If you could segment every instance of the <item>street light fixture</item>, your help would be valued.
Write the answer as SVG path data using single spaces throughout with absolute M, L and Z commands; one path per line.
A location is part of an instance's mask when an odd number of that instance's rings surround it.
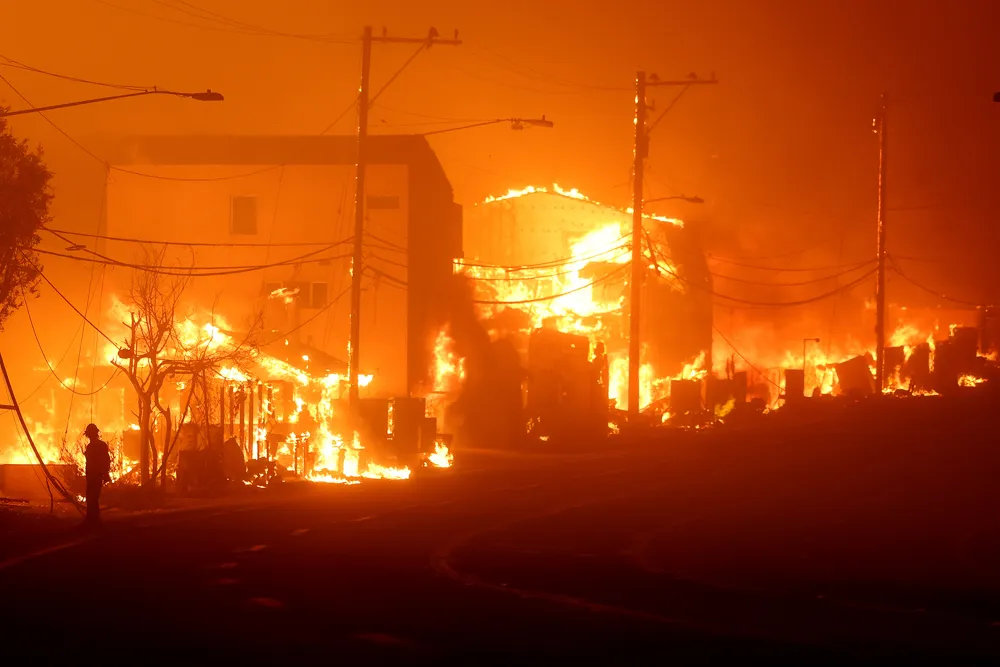
M 127 98 L 149 95 L 168 95 L 187 98 L 204 102 L 219 102 L 224 101 L 223 95 L 210 90 L 192 93 L 163 90 L 153 89 L 118 95 L 102 97 L 53 105 L 10 111 L 0 112 L 0 117 L 5 117 L 42 112 L 76 106 L 86 105 Z
M 537 127 L 550 128 L 554 127 L 554 123 L 547 119 L 544 114 L 541 118 L 522 118 L 516 117 L 495 119 L 452 128 L 449 128 L 422 133 L 421 136 L 426 136 L 468 129 L 501 123 L 510 122 L 512 130 L 523 130 L 527 127 Z
M 703 204 L 704 200 L 700 197 L 694 196 L 688 197 L 690 196 L 679 195 L 681 196 L 670 196 L 644 200 L 645 205 L 646 204 L 670 200 L 682 200 L 688 203 L 695 204 Z

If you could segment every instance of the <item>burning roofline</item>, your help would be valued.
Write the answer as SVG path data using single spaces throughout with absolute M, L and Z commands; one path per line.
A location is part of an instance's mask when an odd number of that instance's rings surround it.
M 541 186 L 528 186 L 520 190 L 510 189 L 506 194 L 497 196 L 491 195 L 481 202 L 473 205 L 488 204 L 533 195 L 541 194 L 552 195 L 587 203 L 603 208 L 614 210 L 627 215 L 633 215 L 633 207 L 623 208 L 607 205 L 592 199 L 581 193 L 577 188 L 565 189 L 554 183 L 551 187 Z M 685 223 L 680 219 L 644 213 L 642 218 L 667 223 L 683 228 Z

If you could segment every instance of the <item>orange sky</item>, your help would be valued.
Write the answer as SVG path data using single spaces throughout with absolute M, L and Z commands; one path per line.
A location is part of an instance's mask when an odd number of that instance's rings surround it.
M 227 96 L 223 104 L 205 104 L 170 98 L 146 98 L 52 112 L 49 118 L 86 146 L 97 146 L 100 135 L 201 133 L 316 134 L 350 103 L 357 86 L 358 45 L 352 42 L 366 22 L 399 35 L 423 35 L 432 24 L 445 36 L 458 28 L 465 45 L 424 52 L 378 101 L 371 120 L 378 132 L 416 132 L 443 127 L 416 123 L 547 114 L 555 129 L 513 132 L 500 125 L 432 138 L 461 202 L 470 203 L 509 187 L 556 181 L 614 205 L 628 204 L 632 127 L 632 83 L 637 67 L 669 77 L 716 72 L 722 84 L 691 89 L 653 134 L 647 197 L 681 193 L 705 197 L 704 207 L 668 201 L 658 212 L 687 219 L 703 227 L 713 251 L 731 256 L 763 257 L 808 246 L 815 249 L 788 261 L 815 265 L 871 256 L 874 233 L 876 142 L 870 129 L 879 91 L 885 89 L 897 100 L 891 128 L 890 207 L 909 209 L 890 214 L 890 247 L 899 254 L 949 259 L 970 255 L 959 276 L 939 264 L 917 263 L 910 270 L 943 289 L 979 299 L 1000 276 L 988 252 L 998 239 L 995 154 L 1000 147 L 1000 107 L 989 100 L 1000 84 L 1000 62 L 995 53 L 996 2 L 955 0 L 946 14 L 906 0 L 799 2 L 792 0 L 732 0 L 617 2 L 481 2 L 384 0 L 373 2 L 225 0 L 5 0 L 0 54 L 48 70 L 92 79 L 186 90 L 216 89 Z M 88 208 L 66 204 L 80 174 L 98 164 L 36 116 L 14 120 L 16 131 L 44 144 L 56 173 L 57 213 L 65 227 L 91 228 Z M 37 106 L 104 94 L 102 89 L 2 67 L 0 71 Z M 407 44 L 375 47 L 372 84 L 376 89 L 413 51 Z M 337 35 L 338 44 L 248 33 L 192 7 L 283 32 Z M 658 109 L 667 106 L 676 89 L 662 89 L 652 96 Z M 16 108 L 24 104 L 0 83 L 0 97 Z M 349 114 L 334 131 L 352 132 L 354 117 Z

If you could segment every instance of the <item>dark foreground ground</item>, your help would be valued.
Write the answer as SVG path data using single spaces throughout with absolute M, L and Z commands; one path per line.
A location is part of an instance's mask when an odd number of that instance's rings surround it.
M 923 409 L 899 422 L 896 416 L 871 425 L 871 414 L 857 414 L 778 430 L 609 447 L 604 453 L 578 457 L 466 454 L 453 470 L 408 481 L 312 488 L 240 505 L 111 521 L 96 535 L 69 533 L 49 539 L 64 548 L 40 553 L 41 543 L 23 545 L 36 556 L 16 560 L 13 542 L 0 554 L 0 629 L 7 654 L 50 664 L 61 658 L 96 658 L 105 664 L 161 664 L 179 659 L 188 664 L 538 664 L 1000 664 L 1000 469 L 994 418 Z

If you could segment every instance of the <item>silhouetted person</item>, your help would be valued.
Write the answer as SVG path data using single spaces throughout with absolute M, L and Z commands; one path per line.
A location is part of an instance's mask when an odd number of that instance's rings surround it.
M 86 524 L 91 526 L 100 524 L 100 497 L 103 485 L 106 481 L 110 483 L 110 451 L 108 445 L 100 439 L 98 427 L 94 424 L 89 424 L 84 431 L 90 441 L 85 451 L 86 465 L 86 493 L 87 509 Z

